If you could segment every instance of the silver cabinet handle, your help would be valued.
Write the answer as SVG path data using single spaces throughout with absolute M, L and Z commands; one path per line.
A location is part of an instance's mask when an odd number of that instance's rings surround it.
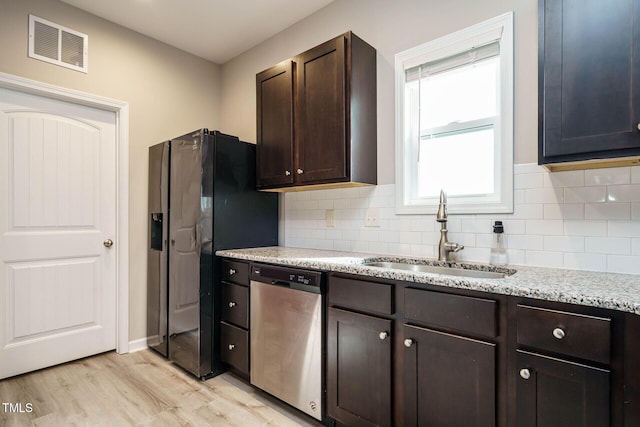
M 565 337 L 565 333 L 563 329 L 559 328 L 555 328 L 553 331 L 553 336 L 558 339 L 560 340 L 564 338 Z
M 236 274 L 236 270 L 234 269 L 230 269 L 229 271 L 229 275 L 231 276 L 235 274 Z
M 228 347 L 229 350 L 233 350 L 235 347 L 235 345 L 233 344 L 229 344 Z
M 299 168 L 298 170 L 297 168 L 297 174 L 300 175 L 304 173 L 304 172 L 303 170 Z
M 108 248 L 110 248 L 112 247 L 114 242 L 110 239 L 106 239 L 103 243 L 104 246 Z
M 384 340 L 389 336 L 388 332 L 384 331 L 381 331 L 379 334 L 379 336 L 380 340 Z
M 410 348 L 413 344 L 414 343 L 413 339 L 408 338 L 404 340 L 404 346 L 408 348 Z
M 229 308 L 234 308 L 232 307 L 236 306 L 236 303 L 232 301 L 231 300 L 228 304 Z
M 521 369 L 519 373 L 522 379 L 528 380 L 531 376 L 529 369 L 524 368 L 526 369 Z
M 285 171 L 285 176 L 290 176 L 291 174 L 292 173 L 288 170 Z

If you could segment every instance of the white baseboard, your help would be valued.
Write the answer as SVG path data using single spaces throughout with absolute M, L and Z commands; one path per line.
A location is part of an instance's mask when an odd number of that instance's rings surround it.
M 147 338 L 142 338 L 140 339 L 134 340 L 129 342 L 129 353 L 131 353 L 147 349 L 148 348 L 147 343 Z

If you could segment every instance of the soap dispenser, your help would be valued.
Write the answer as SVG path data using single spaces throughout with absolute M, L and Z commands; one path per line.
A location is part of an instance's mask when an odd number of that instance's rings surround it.
M 502 221 L 495 221 L 493 228 L 493 233 L 492 244 L 490 254 L 490 264 L 495 265 L 505 265 L 507 262 L 507 257 L 503 224 Z

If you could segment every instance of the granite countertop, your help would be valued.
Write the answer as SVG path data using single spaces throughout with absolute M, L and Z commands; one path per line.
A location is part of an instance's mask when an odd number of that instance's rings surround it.
M 326 271 L 348 273 L 366 276 L 432 284 L 442 286 L 510 295 L 611 309 L 640 314 L 640 275 L 635 275 L 525 266 L 506 266 L 502 268 L 473 263 L 442 263 L 432 259 L 400 257 L 383 255 L 283 247 L 267 247 L 216 251 L 218 256 Z M 516 272 L 503 278 L 495 279 L 483 279 L 365 266 L 364 262 L 408 260 L 433 265 L 462 266 L 472 269 L 492 271 Z

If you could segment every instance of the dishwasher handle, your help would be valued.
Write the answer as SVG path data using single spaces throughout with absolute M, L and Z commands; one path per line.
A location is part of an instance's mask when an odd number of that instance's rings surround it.
M 317 293 L 321 293 L 321 291 L 324 287 L 325 277 L 324 273 L 317 271 L 271 265 L 259 263 L 252 263 L 250 277 L 251 280 L 268 284 Z

